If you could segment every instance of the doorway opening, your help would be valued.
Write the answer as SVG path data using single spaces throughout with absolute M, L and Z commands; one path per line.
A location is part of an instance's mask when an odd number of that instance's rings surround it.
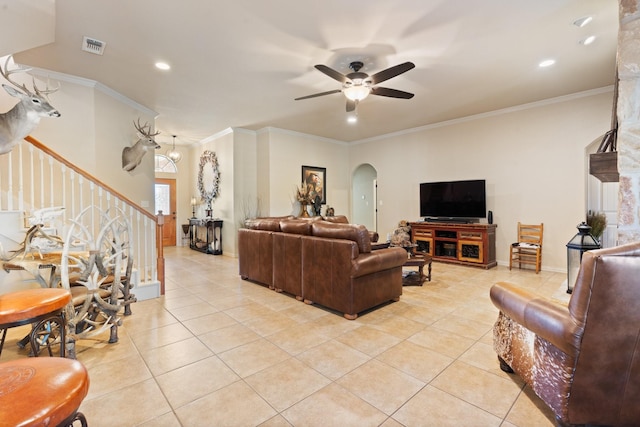
M 352 181 L 352 223 L 365 225 L 368 230 L 377 231 L 377 171 L 371 164 L 362 164 L 356 168 L 353 174 Z
M 164 216 L 163 235 L 162 247 L 171 246 L 176 246 L 176 179 L 155 178 L 155 206 L 158 214 L 161 210 Z

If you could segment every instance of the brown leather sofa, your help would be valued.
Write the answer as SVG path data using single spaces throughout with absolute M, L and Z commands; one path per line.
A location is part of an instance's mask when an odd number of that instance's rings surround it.
M 586 252 L 568 305 L 543 298 L 510 284 L 498 283 L 491 288 L 490 295 L 493 302 L 500 311 L 494 330 L 494 347 L 498 355 L 502 370 L 516 372 L 553 411 L 560 425 L 582 424 L 616 426 L 640 426 L 640 299 L 640 242 L 617 247 Z
M 359 313 L 389 301 L 397 301 L 402 293 L 402 266 L 406 260 L 406 251 L 401 248 L 390 248 L 372 251 L 370 233 L 364 226 L 346 223 L 342 220 L 332 221 L 317 217 L 310 219 L 284 218 L 259 218 L 246 221 L 245 228 L 238 230 L 239 272 L 242 278 L 264 284 L 277 291 L 284 291 L 309 304 L 315 303 L 343 313 L 346 319 L 355 319 Z

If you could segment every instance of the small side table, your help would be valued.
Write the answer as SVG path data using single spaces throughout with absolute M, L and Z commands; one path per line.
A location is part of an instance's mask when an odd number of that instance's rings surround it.
M 403 286 L 413 285 L 417 285 L 422 286 L 425 280 L 431 281 L 432 259 L 430 255 L 412 256 L 404 263 L 403 267 L 418 267 L 418 271 L 417 274 L 413 273 L 409 273 L 403 277 Z M 423 270 L 426 263 L 427 267 L 427 274 L 425 277 Z

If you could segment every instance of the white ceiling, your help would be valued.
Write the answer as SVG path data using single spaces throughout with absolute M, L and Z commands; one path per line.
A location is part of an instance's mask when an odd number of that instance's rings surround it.
M 614 84 L 618 15 L 618 0 L 254 0 L 129 0 L 56 0 L 56 43 L 15 54 L 16 62 L 94 80 L 159 113 L 155 127 L 165 135 L 178 134 L 177 142 L 202 140 L 231 126 L 255 130 L 272 126 L 349 142 L 384 134 L 606 86 Z M 384 82 L 382 86 L 415 93 L 413 100 L 369 96 L 358 107 L 358 124 L 346 123 L 345 98 L 341 93 L 294 102 L 297 97 L 340 88 L 340 84 L 312 67 L 321 63 L 348 74 L 348 63 L 362 59 L 369 74 L 406 61 L 414 62 L 417 68 Z M 107 42 L 103 57 L 81 51 L 83 35 Z M 572 21 L 587 15 L 594 16 L 592 23 L 580 29 Z M 158 71 L 153 65 L 160 59 L 172 65 L 171 71 Z M 556 65 L 542 69 L 536 65 L 545 58 L 556 58 Z M 578 42 L 592 33 L 598 38 L 588 47 Z

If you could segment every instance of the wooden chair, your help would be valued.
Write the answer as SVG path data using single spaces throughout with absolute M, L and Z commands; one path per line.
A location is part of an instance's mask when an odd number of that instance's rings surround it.
M 541 267 L 543 232 L 543 223 L 539 224 L 523 224 L 518 221 L 518 228 L 517 241 L 510 246 L 510 250 L 509 269 L 511 269 L 514 263 L 517 263 L 519 268 L 522 268 L 522 264 L 534 266 L 536 274 L 540 271 Z
M 41 348 L 46 346 L 49 356 L 53 356 L 52 346 L 60 344 L 60 356 L 65 357 L 65 344 L 66 320 L 64 312 L 66 306 L 71 300 L 71 293 L 65 289 L 58 289 L 44 288 L 42 289 L 30 289 L 12 292 L 0 295 L 0 355 L 5 341 L 8 328 L 25 325 L 32 324 L 32 330 L 28 337 L 20 342 L 24 344 L 30 341 L 32 354 L 37 357 Z
M 87 370 L 82 363 L 76 360 L 57 358 L 26 358 L 0 363 L 0 424 L 4 426 L 72 426 L 77 421 L 81 426 L 86 427 L 87 423 L 84 415 L 78 410 L 89 389 L 89 379 Z

